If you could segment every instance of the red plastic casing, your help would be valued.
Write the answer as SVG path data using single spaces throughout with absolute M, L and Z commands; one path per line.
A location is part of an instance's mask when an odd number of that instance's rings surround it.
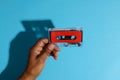
M 72 43 L 78 43 L 82 42 L 82 29 L 81 31 L 75 30 L 59 30 L 55 31 L 50 31 L 50 41 L 53 43 L 65 43 L 63 42 Z M 76 36 L 76 39 L 74 40 L 59 40 L 58 41 L 57 36 L 74 36 L 72 35 Z

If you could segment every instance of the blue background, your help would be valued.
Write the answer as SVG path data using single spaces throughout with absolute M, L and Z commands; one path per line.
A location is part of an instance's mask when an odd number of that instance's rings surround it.
M 120 31 L 120 0 L 1 0 L 0 3 L 0 52 L 0 74 L 4 71 L 8 64 L 10 56 L 9 55 L 10 42 L 13 40 L 18 33 L 25 30 L 22 24 L 21 23 L 22 20 L 51 20 L 55 27 L 59 28 L 74 27 L 82 27 L 84 32 L 83 37 L 83 43 L 82 47 L 70 47 L 68 48 L 62 47 L 60 52 L 59 54 L 59 58 L 56 62 L 51 56 L 47 61 L 47 63 L 42 73 L 37 79 L 38 80 L 120 80 L 120 35 L 119 37 Z M 17 66 L 15 67 L 19 67 L 21 66 Z

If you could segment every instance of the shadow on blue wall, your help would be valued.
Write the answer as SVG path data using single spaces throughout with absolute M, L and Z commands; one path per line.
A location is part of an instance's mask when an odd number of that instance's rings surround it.
M 36 41 L 40 38 L 47 38 L 48 36 L 48 28 L 54 28 L 54 26 L 51 20 L 32 20 L 34 21 L 24 20 L 26 21 L 22 21 L 22 23 L 25 29 L 25 31 L 23 32 L 18 33 L 16 37 L 12 40 L 10 44 L 9 55 L 9 61 L 7 66 L 4 71 L 0 74 L 0 80 L 17 80 L 18 78 L 22 73 L 24 71 L 27 64 L 27 62 L 29 50 Z

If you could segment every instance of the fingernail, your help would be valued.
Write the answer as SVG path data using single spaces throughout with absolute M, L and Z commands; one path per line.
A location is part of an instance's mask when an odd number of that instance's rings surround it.
M 55 49 L 59 51 L 61 49 L 57 46 L 55 46 Z
M 50 49 L 48 50 L 53 50 L 55 47 L 54 43 L 53 45 L 52 43 L 48 48 Z
M 47 43 L 48 43 L 48 39 L 45 39 L 44 42 Z

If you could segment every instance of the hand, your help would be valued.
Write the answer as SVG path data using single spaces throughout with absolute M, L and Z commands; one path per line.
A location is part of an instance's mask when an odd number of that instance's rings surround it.
M 23 74 L 22 75 L 19 79 L 20 80 L 35 80 L 37 77 L 42 71 L 45 65 L 46 59 L 49 58 L 47 57 L 51 55 L 55 58 L 53 59 L 57 59 L 58 57 L 58 51 L 60 50 L 57 46 L 52 43 L 48 43 L 48 39 L 42 39 L 38 40 L 34 46 L 30 49 L 30 53 L 27 67 Z

